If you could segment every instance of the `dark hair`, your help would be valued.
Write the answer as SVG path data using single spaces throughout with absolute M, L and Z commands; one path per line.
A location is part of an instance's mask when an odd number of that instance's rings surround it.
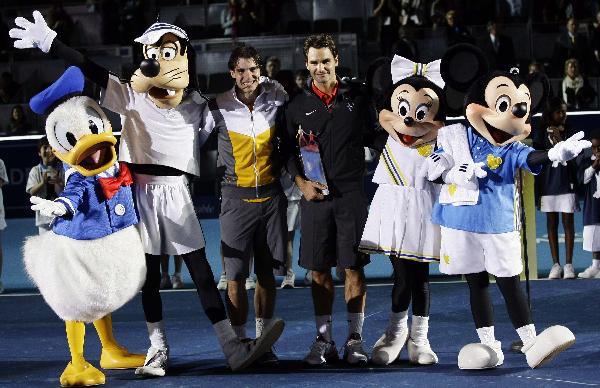
M 240 58 L 253 59 L 257 66 L 260 66 L 262 62 L 262 58 L 256 49 L 252 46 L 243 44 L 234 48 L 230 56 L 228 63 L 228 67 L 230 70 L 234 70 L 237 64 L 237 63 Z
M 384 108 L 392 111 L 391 100 L 393 93 L 399 86 L 404 84 L 412 86 L 417 91 L 426 88 L 432 89 L 437 95 L 439 103 L 439 108 L 433 120 L 445 121 L 446 117 L 446 111 L 445 96 L 443 90 L 437 85 L 426 78 L 421 76 L 412 76 L 403 79 L 397 82 L 387 91 L 386 96 Z
M 40 151 L 43 146 L 48 146 L 50 145 L 48 140 L 46 136 L 42 136 L 38 141 L 37 146 L 38 153 Z
M 304 43 L 304 55 L 306 60 L 308 57 L 308 52 L 310 47 L 317 49 L 325 48 L 329 48 L 334 58 L 338 56 L 338 51 L 334 40 L 332 36 L 328 34 L 320 34 L 316 35 L 312 35 L 307 38 Z
M 600 140 L 600 131 L 599 129 L 595 129 L 591 131 L 590 136 L 590 140 L 593 139 L 595 139 Z
M 543 111 L 540 123 L 540 128 L 545 129 L 552 124 L 550 123 L 552 114 L 553 113 L 560 109 L 562 105 L 567 105 L 560 97 L 551 97 L 547 102 Z M 569 126 L 565 122 L 565 128 Z
M 270 62 L 275 62 L 281 65 L 281 60 L 276 56 L 271 56 L 266 59 L 265 64 L 266 64 Z

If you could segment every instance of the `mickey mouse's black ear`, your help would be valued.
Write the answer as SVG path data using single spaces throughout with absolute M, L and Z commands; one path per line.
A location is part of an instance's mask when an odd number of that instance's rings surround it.
M 385 57 L 381 57 L 371 62 L 367 70 L 366 85 L 378 110 L 383 108 L 386 104 L 385 98 L 386 99 L 388 90 L 392 87 L 391 66 L 391 62 L 389 58 Z
M 533 114 L 542 111 L 548 98 L 550 95 L 551 86 L 549 81 L 546 75 L 539 72 L 535 72 L 527 76 L 525 83 L 528 87 L 530 91 L 532 103 L 530 112 Z
M 465 93 L 474 81 L 488 72 L 488 64 L 481 50 L 475 46 L 470 44 L 458 44 L 449 48 L 443 56 L 441 64 L 441 73 L 442 77 L 448 86 L 458 92 Z

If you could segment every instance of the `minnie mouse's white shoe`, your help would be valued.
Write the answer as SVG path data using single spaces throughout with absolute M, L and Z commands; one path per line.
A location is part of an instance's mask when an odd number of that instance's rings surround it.
M 494 368 L 503 364 L 504 358 L 500 342 L 497 340 L 493 346 L 480 343 L 472 343 L 464 346 L 460 351 L 458 357 L 458 366 L 460 369 L 471 370 Z
M 407 342 L 407 346 L 409 358 L 409 362 L 413 364 L 424 365 L 429 365 L 438 363 L 438 357 L 434 351 L 432 350 L 428 340 L 426 343 L 418 345 L 414 342 L 412 338 L 409 338 Z
M 390 333 L 389 329 L 387 329 L 374 345 L 371 358 L 372 362 L 377 365 L 388 365 L 395 361 L 398 358 L 401 351 L 407 341 L 408 335 L 408 330 L 403 330 L 398 333 Z
M 523 345 L 521 352 L 526 355 L 528 365 L 532 368 L 536 368 L 541 366 L 551 360 L 561 352 L 570 347 L 575 341 L 575 336 L 569 329 L 563 326 L 556 325 L 548 328 L 538 335 L 534 339 Z

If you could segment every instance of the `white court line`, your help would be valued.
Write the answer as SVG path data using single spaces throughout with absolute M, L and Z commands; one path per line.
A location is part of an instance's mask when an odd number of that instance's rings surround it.
M 590 386 L 597 386 L 600 384 L 592 383 L 586 383 L 573 381 L 557 379 L 542 378 L 538 377 L 524 376 L 518 375 L 517 378 L 522 378 L 536 380 L 565 383 L 572 384 Z

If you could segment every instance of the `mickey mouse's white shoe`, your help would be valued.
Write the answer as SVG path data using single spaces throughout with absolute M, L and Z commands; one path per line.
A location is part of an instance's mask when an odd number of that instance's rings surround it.
M 541 366 L 551 360 L 561 352 L 570 347 L 575 341 L 575 336 L 569 329 L 563 326 L 556 325 L 548 328 L 533 339 L 524 345 L 521 351 L 526 355 L 528 365 L 532 368 L 536 368 Z
M 438 363 L 438 358 L 435 352 L 432 350 L 428 341 L 424 344 L 418 345 L 414 342 L 412 338 L 409 338 L 407 342 L 407 346 L 409 358 L 409 362 L 413 364 L 424 365 L 429 365 Z
M 389 365 L 397 359 L 408 338 L 408 330 L 406 329 L 398 333 L 392 334 L 387 329 L 374 345 L 371 358 L 373 363 L 377 365 Z
M 472 343 L 464 346 L 460 351 L 458 357 L 458 366 L 460 369 L 471 370 L 494 368 L 503 364 L 504 358 L 500 342 L 496 341 L 493 347 L 482 343 Z

